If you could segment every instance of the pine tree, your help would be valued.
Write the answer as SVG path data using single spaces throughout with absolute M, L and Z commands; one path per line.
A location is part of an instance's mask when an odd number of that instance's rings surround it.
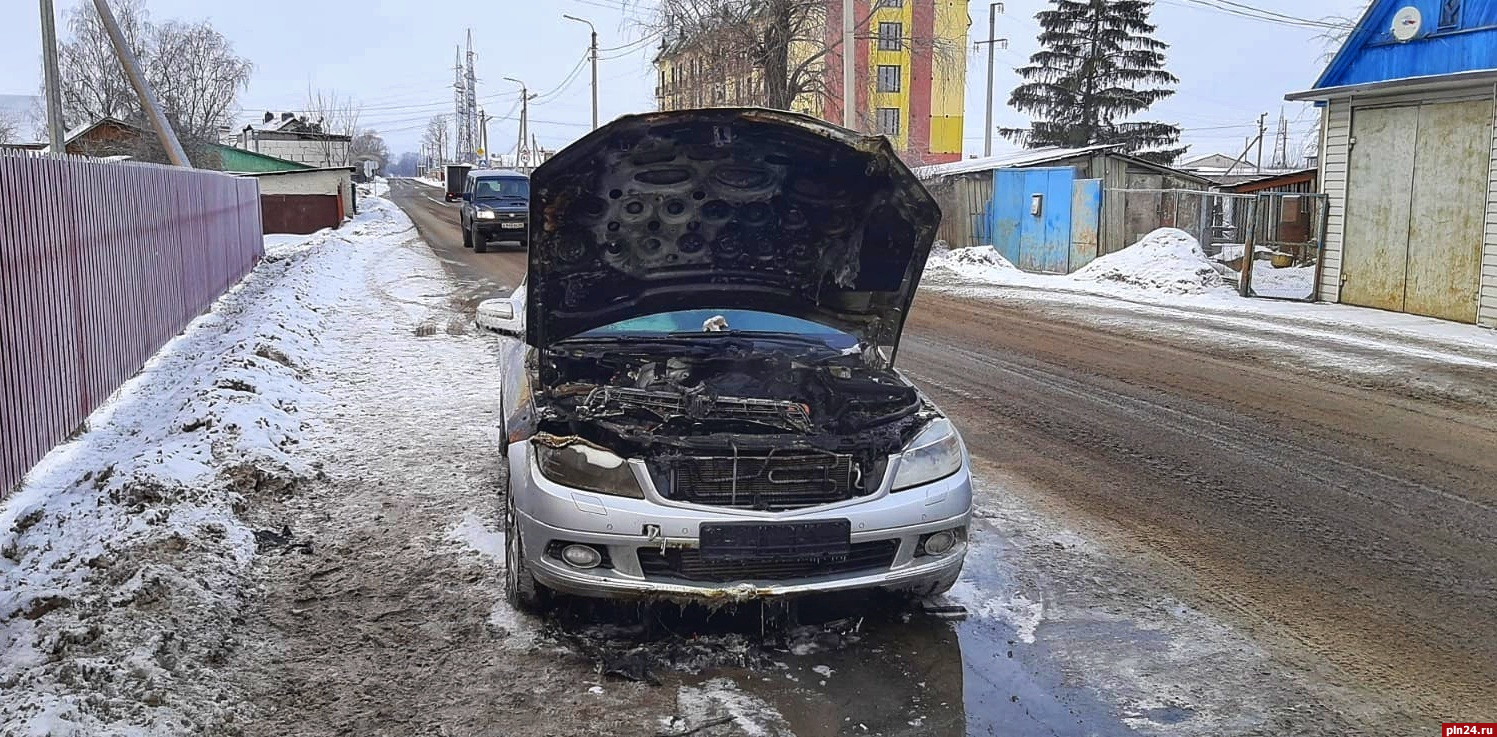
M 1096 144 L 1121 144 L 1125 151 L 1160 163 L 1170 163 L 1186 149 L 1178 146 L 1180 129 L 1172 124 L 1126 120 L 1174 93 L 1172 86 L 1179 81 L 1164 68 L 1166 44 L 1151 37 L 1156 27 L 1149 22 L 1152 0 L 1051 0 L 1052 8 L 1036 14 L 1042 31 L 1038 38 L 1042 49 L 1030 57 L 1030 64 L 1018 70 L 1025 82 L 1013 90 L 1008 104 L 1034 116 L 1029 129 L 1003 129 L 1000 133 L 1031 148 L 1046 146 L 1078 147 Z

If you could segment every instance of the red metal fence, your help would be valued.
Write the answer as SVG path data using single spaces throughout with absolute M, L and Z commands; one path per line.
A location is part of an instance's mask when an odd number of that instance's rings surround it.
M 0 496 L 14 486 L 34 463 L 77 428 L 93 410 L 187 324 L 249 271 L 263 253 L 257 183 L 252 179 L 152 165 L 107 163 L 71 157 L 45 157 L 0 152 L 0 441 Z

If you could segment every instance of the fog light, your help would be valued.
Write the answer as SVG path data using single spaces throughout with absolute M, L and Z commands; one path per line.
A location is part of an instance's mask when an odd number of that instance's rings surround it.
M 561 557 L 569 566 L 580 569 L 589 569 L 597 567 L 602 561 L 602 555 L 595 549 L 589 546 L 578 544 L 572 544 L 562 548 Z
M 929 535 L 925 540 L 923 544 L 923 549 L 926 554 L 934 556 L 942 555 L 952 550 L 957 541 L 957 536 L 950 531 L 943 531 Z

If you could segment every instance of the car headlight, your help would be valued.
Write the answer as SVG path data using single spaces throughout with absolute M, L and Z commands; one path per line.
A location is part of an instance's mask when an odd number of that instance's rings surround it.
M 491 210 L 477 210 L 475 216 L 479 219 L 491 220 L 496 218 L 496 213 Z
M 959 471 L 963 463 L 963 450 L 960 437 L 948 420 L 940 419 L 933 421 L 908 444 L 903 452 L 892 485 L 892 491 L 898 491 L 940 480 Z
M 643 499 L 643 491 L 626 459 L 600 447 L 581 441 L 552 445 L 538 439 L 534 444 L 539 469 L 542 475 L 553 482 L 575 488 L 616 496 Z

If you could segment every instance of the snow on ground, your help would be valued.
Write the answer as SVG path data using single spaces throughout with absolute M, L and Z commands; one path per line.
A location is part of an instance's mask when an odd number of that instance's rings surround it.
M 921 286 L 933 291 L 967 298 L 1029 301 L 1082 319 L 1136 332 L 1161 332 L 1274 352 L 1288 361 L 1372 376 L 1390 372 L 1389 355 L 1408 361 L 1436 362 L 1497 371 L 1497 331 L 1443 320 L 1343 305 L 1241 297 L 1224 280 L 1186 233 L 1161 228 L 1133 246 L 1101 258 L 1071 275 L 1031 274 L 1016 269 L 990 246 L 933 250 Z M 1315 267 L 1276 269 L 1261 260 L 1254 265 L 1255 288 L 1263 296 L 1295 296 L 1308 291 Z
M 1312 265 L 1308 266 L 1276 268 L 1266 261 L 1254 260 L 1251 286 L 1254 293 L 1260 296 L 1285 299 L 1307 299 L 1313 291 L 1316 267 Z
M 1162 228 L 1149 233 L 1138 242 L 1120 251 L 1100 257 L 1070 275 L 1073 281 L 1115 283 L 1164 294 L 1200 294 L 1225 286 L 1225 282 L 1192 236 L 1175 228 Z
M 88 419 L 86 431 L 47 455 L 0 508 L 0 691 L 0 734 L 41 735 L 166 733 L 223 718 L 222 706 L 191 698 L 192 685 L 232 646 L 233 621 L 250 592 L 245 573 L 256 553 L 256 538 L 239 514 L 256 497 L 294 494 L 298 485 L 321 472 L 306 450 L 301 410 L 318 399 L 304 381 L 322 356 L 319 284 L 307 282 L 282 283 L 300 260 L 335 237 L 325 230 L 313 237 L 268 237 L 266 258 L 248 277 L 168 345 Z
M 445 182 L 439 179 L 428 177 L 415 177 L 411 179 L 416 182 L 427 186 L 445 190 L 446 186 Z
M 678 693 L 678 715 L 661 719 L 662 734 L 687 734 L 700 733 L 713 726 L 730 724 L 737 728 L 738 733 L 750 737 L 795 737 L 783 717 L 768 703 L 739 689 L 731 679 L 717 677 L 697 686 L 681 686 Z

